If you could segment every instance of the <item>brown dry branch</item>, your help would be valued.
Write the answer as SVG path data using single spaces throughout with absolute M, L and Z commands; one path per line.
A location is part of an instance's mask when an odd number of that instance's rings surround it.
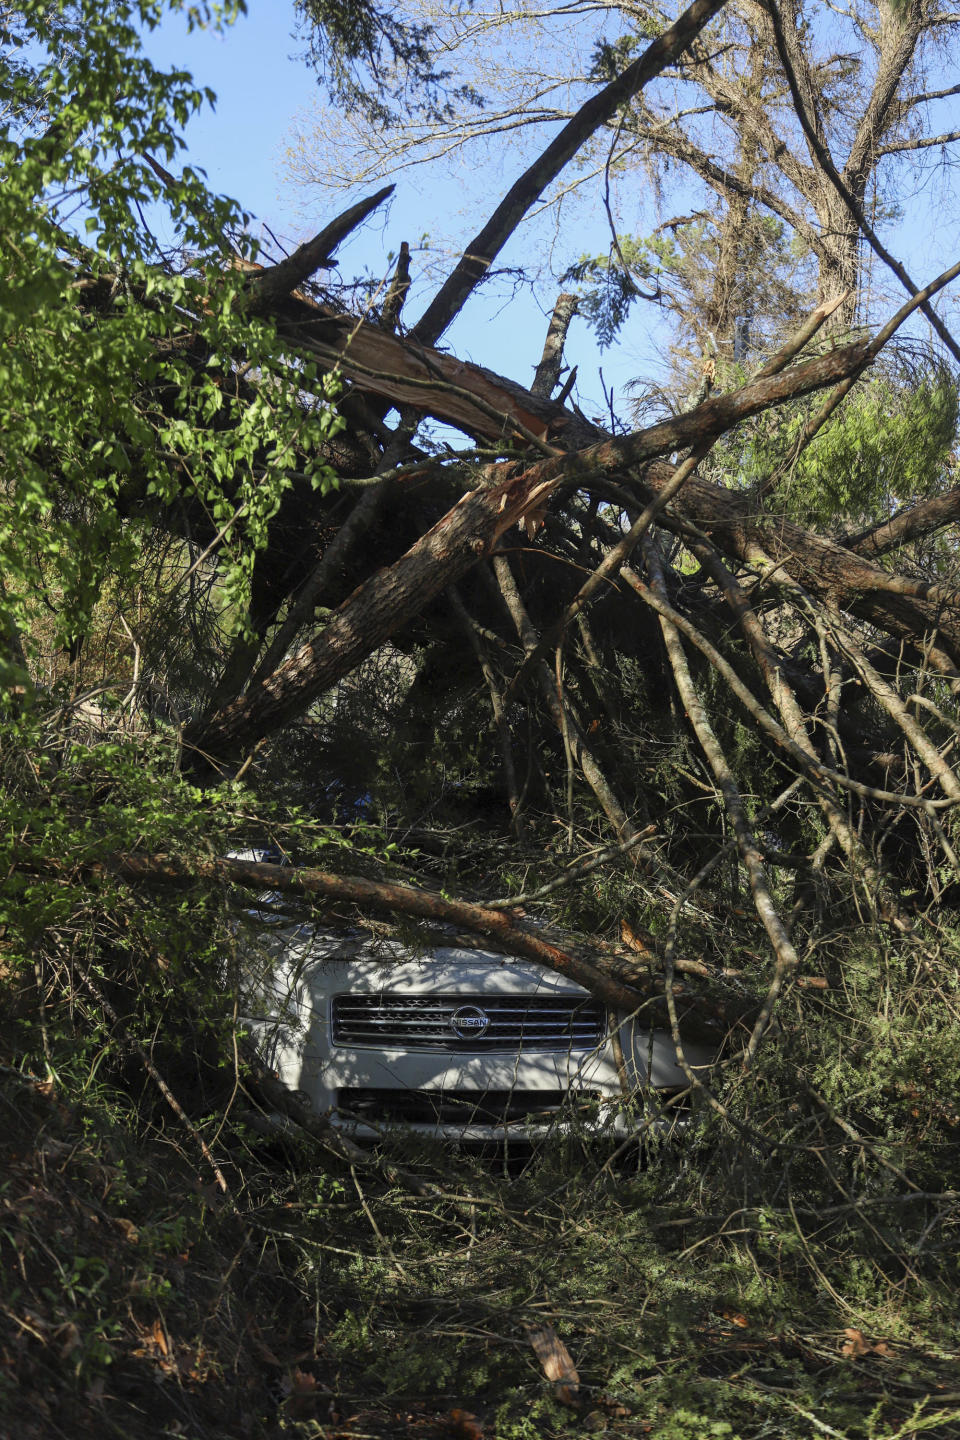
M 700 443 L 675 471 L 670 481 L 651 499 L 623 537 L 607 551 L 601 562 L 581 587 L 560 618 L 528 653 L 521 667 L 510 683 L 504 698 L 508 701 L 517 692 L 529 673 L 551 647 L 558 644 L 569 625 L 589 602 L 607 585 L 650 529 L 653 523 L 683 486 L 712 448 L 715 440 L 711 439 Z
M 690 548 L 716 583 L 742 628 L 775 707 L 792 742 L 817 765 L 819 759 L 810 734 L 810 722 L 787 678 L 782 656 L 775 649 L 743 590 L 713 547 L 692 540 Z M 862 879 L 869 904 L 879 901 L 881 913 L 891 919 L 897 912 L 896 902 L 833 794 L 819 788 L 814 794 L 829 826 L 846 856 L 853 874 Z
M 953 799 L 931 800 L 921 793 L 900 792 L 867 785 L 841 771 L 832 769 L 815 758 L 806 746 L 796 744 L 787 732 L 756 699 L 734 669 L 692 623 L 650 587 L 627 565 L 620 568 L 624 579 L 640 598 L 692 642 L 724 679 L 737 698 L 766 734 L 780 745 L 812 780 L 836 785 L 866 799 L 875 800 L 897 808 L 912 807 L 919 809 L 953 807 Z
M 394 273 L 382 309 L 380 321 L 381 328 L 394 333 L 398 328 L 401 312 L 411 285 L 410 270 L 410 253 L 408 241 L 402 241 Z
M 390 184 L 350 207 L 292 254 L 271 267 L 261 269 L 251 277 L 249 287 L 251 299 L 248 303 L 254 312 L 267 313 L 278 303 L 292 294 L 319 269 L 327 265 L 342 242 L 372 213 L 391 196 L 396 186 Z
M 532 394 L 545 399 L 550 399 L 559 381 L 563 359 L 563 353 L 569 327 L 579 305 L 579 298 L 574 294 L 562 293 L 558 298 L 551 319 L 542 355 L 530 388 Z
M 45 857 L 24 852 L 18 859 L 18 868 L 26 872 L 80 876 L 92 883 L 111 875 L 132 883 L 185 889 L 195 885 L 228 884 L 259 892 L 276 891 L 300 897 L 318 906 L 353 906 L 362 914 L 400 915 L 459 927 L 483 936 L 505 953 L 533 960 L 583 986 L 613 1010 L 633 1012 L 639 1007 L 656 1016 L 660 985 L 647 968 L 630 967 L 629 983 L 617 977 L 617 964 L 605 961 L 609 947 L 599 944 L 596 955 L 588 957 L 581 948 L 565 948 L 541 931 L 514 918 L 505 909 L 496 909 L 409 886 L 325 871 L 230 859 L 183 858 L 130 852 L 70 869 Z M 715 993 L 689 991 L 682 1023 L 694 1039 L 698 1034 L 716 1043 L 731 1025 L 740 1024 L 748 1007 L 715 984 Z
M 447 592 L 453 609 L 463 627 L 481 670 L 488 691 L 494 723 L 498 733 L 512 825 L 517 838 L 522 837 L 521 801 L 513 755 L 513 742 L 502 696 L 497 681 L 496 676 L 477 626 L 463 603 L 456 586 L 450 586 Z
M 632 840 L 635 828 L 583 734 L 567 700 L 546 663 L 541 660 L 537 665 L 535 673 L 545 705 L 564 741 L 568 754 L 573 757 L 604 812 L 615 834 L 620 841 Z M 493 558 L 494 569 L 506 607 L 515 625 L 525 651 L 531 654 L 538 644 L 536 634 L 521 598 L 507 556 L 497 553 Z

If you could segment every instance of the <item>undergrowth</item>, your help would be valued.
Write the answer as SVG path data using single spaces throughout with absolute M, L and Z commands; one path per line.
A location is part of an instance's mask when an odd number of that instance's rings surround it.
M 239 789 L 212 801 L 158 763 L 138 766 L 120 741 L 115 748 L 33 744 L 29 765 L 7 749 L 6 887 L 0 912 L 0 1437 L 23 1440 L 65 1436 L 312 1437 L 559 1437 L 588 1431 L 659 1440 L 796 1440 L 821 1433 L 847 1440 L 950 1439 L 960 1427 L 957 1243 L 960 1183 L 956 941 L 947 912 L 908 937 L 842 923 L 840 910 L 805 939 L 804 972 L 784 995 L 755 1073 L 747 1079 L 734 1057 L 716 1069 L 697 1125 L 679 1139 L 613 1149 L 570 1137 L 530 1156 L 459 1153 L 395 1135 L 379 1150 L 350 1155 L 321 1138 L 271 1131 L 229 999 L 236 912 L 214 886 L 178 891 L 124 885 L 103 861 L 122 848 L 220 854 L 249 831 L 250 801 Z M 376 867 L 395 861 L 372 832 L 359 840 L 268 815 L 260 826 L 284 845 L 300 835 L 335 862 Z M 716 948 L 737 963 L 737 985 L 761 996 L 768 972 L 748 923 L 715 907 Z M 565 1347 L 567 1371 L 546 1374 L 531 1338 L 540 1334 Z
M 216 1149 L 230 1193 L 203 1176 L 176 1125 L 144 1124 L 126 1090 L 97 1079 L 65 1086 L 26 1072 L 8 1051 L 2 1062 L 0 1236 L 5 1282 L 0 1314 L 0 1432 L 14 1440 L 64 1435 L 191 1436 L 484 1435 L 522 1438 L 594 1431 L 667 1440 L 831 1434 L 859 1440 L 953 1436 L 960 1421 L 957 1375 L 956 1205 L 947 1197 L 874 1181 L 875 1194 L 825 1205 L 823 1180 L 799 1173 L 779 1206 L 751 1194 L 764 1158 L 746 1140 L 738 1163 L 746 1204 L 733 1203 L 736 1143 L 713 1122 L 685 1140 L 610 1162 L 608 1153 L 570 1142 L 505 1164 L 503 1155 L 456 1154 L 405 1140 L 352 1166 L 314 1143 L 263 1140 L 240 1112 L 221 1127 Z M 531 1332 L 546 1325 L 564 1342 L 579 1372 L 579 1387 L 561 1403 L 530 1345 Z M 391 1179 L 398 1162 L 425 1182 L 417 1196 Z

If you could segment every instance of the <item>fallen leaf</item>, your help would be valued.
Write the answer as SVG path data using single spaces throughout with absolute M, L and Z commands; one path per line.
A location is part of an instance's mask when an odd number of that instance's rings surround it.
M 841 1354 L 845 1357 L 849 1358 L 861 1356 L 870 1353 L 871 1347 L 860 1330 L 848 1327 L 844 1329 L 845 1342 L 841 1347 Z
M 629 1417 L 632 1413 L 629 1407 L 607 1394 L 601 1394 L 597 1399 L 598 1406 L 608 1417 L 621 1419 Z
M 448 1421 L 448 1431 L 453 1440 L 482 1440 L 483 1434 L 483 1427 L 475 1415 L 462 1409 L 455 1408 L 450 1411 Z
M 621 938 L 627 945 L 638 953 L 646 955 L 654 954 L 650 938 L 634 930 L 627 921 L 621 919 Z
M 721 1315 L 730 1323 L 741 1328 L 747 1328 L 749 1324 L 748 1320 L 743 1314 L 725 1311 Z
M 161 1320 L 158 1317 L 154 1322 L 150 1335 L 152 1342 L 160 1351 L 165 1358 L 169 1352 L 169 1348 L 164 1328 Z
M 534 1328 L 528 1328 L 527 1337 L 543 1369 L 547 1379 L 554 1385 L 554 1396 L 560 1403 L 576 1408 L 580 1405 L 579 1388 L 579 1376 L 568 1350 L 550 1325 Z
M 329 1392 L 323 1387 L 319 1386 L 315 1376 L 295 1366 L 290 1376 L 288 1384 L 283 1388 L 288 1388 L 286 1407 L 291 1417 L 303 1419 L 315 1414 L 320 1400 L 329 1398 Z

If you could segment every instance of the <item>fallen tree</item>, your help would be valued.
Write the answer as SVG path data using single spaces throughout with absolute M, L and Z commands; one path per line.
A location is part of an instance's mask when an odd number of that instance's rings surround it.
M 334 925 L 338 915 L 392 915 L 457 927 L 492 942 L 503 953 L 533 960 L 585 987 L 613 1012 L 628 1015 L 638 1012 L 667 1029 L 672 1025 L 662 994 L 662 957 L 657 956 L 651 936 L 644 962 L 631 949 L 583 941 L 571 947 L 571 939 L 522 922 L 507 911 L 400 884 L 319 870 L 223 858 L 208 860 L 128 853 L 83 866 L 83 878 L 93 881 L 111 874 L 128 882 L 179 889 L 226 884 L 257 892 L 278 892 L 307 900 L 321 917 L 333 907 Z M 722 1045 L 732 1030 L 755 1019 L 743 999 L 717 974 L 712 976 L 704 964 L 673 957 L 671 969 L 689 976 L 685 984 L 674 986 L 680 1022 L 687 1037 Z M 19 868 L 45 874 L 68 873 L 67 868 L 22 856 Z
M 76 349 L 42 360 L 50 385 L 63 373 L 88 390 L 69 437 L 23 431 L 22 460 L 48 512 L 102 537 L 50 608 L 62 615 L 75 692 L 58 716 L 75 725 L 107 581 L 134 651 L 127 713 L 175 725 L 185 767 L 208 788 L 241 775 L 267 786 L 287 772 L 320 809 L 351 788 L 355 808 L 382 797 L 390 833 L 407 834 L 418 777 L 441 751 L 465 793 L 474 753 L 462 738 L 481 695 L 491 718 L 475 743 L 517 849 L 561 832 L 570 851 L 595 831 L 621 845 L 663 808 L 674 817 L 648 867 L 673 896 L 666 906 L 638 885 L 639 904 L 675 927 L 672 907 L 722 852 L 732 888 L 745 887 L 773 952 L 775 994 L 795 971 L 809 888 L 825 885 L 905 936 L 955 882 L 954 686 L 960 665 L 960 612 L 948 532 L 960 509 L 947 456 L 932 493 L 895 515 L 878 513 L 831 535 L 783 511 L 784 478 L 888 365 L 899 329 L 958 275 L 953 264 L 874 332 L 821 345 L 821 330 L 848 302 L 837 295 L 743 375 L 705 384 L 698 404 L 613 435 L 590 423 L 557 387 L 571 306 L 555 325 L 531 389 L 435 348 L 549 179 L 682 55 L 723 6 L 698 1 L 592 96 L 518 179 L 410 331 L 401 326 L 411 262 L 405 246 L 383 305 L 355 313 L 336 289 L 315 282 L 349 234 L 389 197 L 389 186 L 356 203 L 276 263 L 217 252 L 172 279 L 145 255 L 129 266 L 54 229 L 49 236 L 50 309 Z M 90 326 L 128 347 L 121 400 L 113 374 L 82 364 Z M 109 565 L 135 531 L 158 553 L 154 599 L 143 570 L 114 576 Z M 174 205 L 188 193 L 136 135 L 134 163 Z M 760 477 L 744 484 L 737 466 L 760 436 L 772 457 Z M 17 594 L 52 592 L 22 546 Z M 44 165 L 62 156 L 55 130 L 34 142 Z M 433 443 L 431 420 L 459 430 L 462 447 Z M 19 687 L 30 694 L 31 664 L 17 634 Z M 358 727 L 370 744 L 331 743 L 340 725 Z M 656 775 L 644 769 L 652 745 L 672 757 Z M 130 586 L 140 596 L 136 631 L 128 618 Z M 114 411 L 122 417 L 103 441 L 95 433 Z M 760 834 L 763 814 L 777 816 L 774 838 Z M 392 665 L 386 689 L 369 677 Z M 363 708 L 380 715 L 374 738 Z
M 653 411 L 613 405 L 609 431 L 582 415 L 566 362 L 578 359 L 566 288 L 542 347 L 514 360 L 528 387 L 437 348 L 443 329 L 496 264 L 519 219 L 568 160 L 601 151 L 645 86 L 672 92 L 677 64 L 727 66 L 726 6 L 702 2 L 606 57 L 614 67 L 507 193 L 413 327 L 404 328 L 418 261 L 404 243 L 381 304 L 340 283 L 330 261 L 386 193 L 359 200 L 288 256 L 266 263 L 238 211 L 174 168 L 178 125 L 200 93 L 136 60 L 136 26 L 165 7 L 29 2 L 4 19 L 20 46 L 7 61 L 0 197 L 3 514 L 0 530 L 0 1075 L 11 1106 L 9 1235 L 20 1287 L 7 1295 L 1 1359 L 18 1367 L 8 1409 L 41 1436 L 89 1406 L 90 1423 L 148 1432 L 161 1371 L 174 1428 L 224 1413 L 239 1433 L 308 1418 L 373 1434 L 410 1423 L 406 1394 L 483 1395 L 499 1425 L 556 1429 L 551 1398 L 517 1358 L 555 1317 L 604 1416 L 671 1433 L 714 1429 L 719 1383 L 738 1434 L 795 1432 L 812 1414 L 846 1435 L 867 1395 L 871 1425 L 955 1433 L 942 1335 L 953 1333 L 957 1175 L 960 892 L 956 376 L 903 320 L 950 282 L 953 265 L 893 317 L 842 333 L 858 296 L 836 294 L 790 333 L 739 334 L 737 366 L 716 357 Z M 697 1123 L 674 1149 L 652 1115 L 642 1135 L 604 1149 L 572 1131 L 505 1188 L 466 1155 L 435 1157 L 406 1131 L 366 1154 L 276 1081 L 243 1032 L 244 966 L 284 946 L 284 918 L 392 937 L 420 952 L 451 942 L 519 956 L 578 981 L 612 1009 L 721 1048 Z M 168 205 L 186 246 L 174 261 L 137 217 L 145 201 Z M 389 1419 L 337 1404 L 380 1381 L 389 1349 Z M 367 6 L 359 18 L 406 43 L 425 38 Z M 217 858 L 268 846 L 296 860 L 284 867 Z M 714 290 L 750 296 L 764 278 L 717 272 Z M 221 1323 L 251 1313 L 250 1275 L 274 1329 Z M 285 897 L 246 930 L 237 915 L 266 890 Z M 790 86 L 771 53 L 756 57 L 783 105 Z M 740 201 L 767 162 L 745 154 Z M 791 64 L 808 41 L 798 26 L 782 46 Z

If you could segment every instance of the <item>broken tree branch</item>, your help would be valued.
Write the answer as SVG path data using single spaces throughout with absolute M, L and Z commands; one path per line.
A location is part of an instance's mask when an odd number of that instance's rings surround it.
M 436 922 L 446 922 L 489 938 L 505 953 L 533 960 L 581 985 L 610 1008 L 632 1013 L 640 1006 L 655 1006 L 660 988 L 655 975 L 632 972 L 629 985 L 584 958 L 549 941 L 539 933 L 517 922 L 509 913 L 408 886 L 318 870 L 228 859 L 182 858 L 141 853 L 120 853 L 82 867 L 80 872 L 92 881 L 111 875 L 130 882 L 182 887 L 198 884 L 232 884 L 255 892 L 276 891 L 312 898 L 318 903 L 351 904 L 366 914 L 400 914 Z M 727 1023 L 720 1002 L 690 991 L 684 998 L 688 1002 L 690 1025 L 684 1015 L 685 1028 L 715 1042 L 721 1038 Z M 46 857 L 23 854 L 17 859 L 20 869 L 48 874 L 59 868 Z M 733 1001 L 735 1021 L 742 1017 Z
M 561 293 L 557 300 L 549 326 L 542 354 L 531 388 L 532 394 L 544 399 L 551 397 L 558 383 L 562 365 L 564 348 L 569 326 L 579 306 L 579 299 L 575 294 Z
M 843 542 L 847 548 L 866 557 L 878 557 L 920 536 L 932 533 L 946 525 L 960 520 L 960 485 L 942 494 L 906 507 L 888 520 L 846 538 Z
M 545 660 L 540 660 L 533 669 L 546 706 L 562 738 L 569 755 L 573 758 L 595 796 L 620 842 L 633 838 L 636 829 L 585 738 L 570 705 Z M 518 590 L 508 559 L 501 552 L 493 555 L 493 567 L 503 599 L 525 651 L 529 654 L 537 648 L 537 636 Z
M 689 620 L 675 609 L 663 595 L 653 591 L 629 565 L 623 565 L 620 574 L 640 598 L 695 645 L 718 673 L 761 729 L 795 761 L 811 782 L 823 785 L 836 785 L 861 797 L 899 808 L 905 807 L 923 810 L 951 808 L 955 802 L 950 799 L 931 800 L 924 795 L 896 792 L 865 784 L 842 772 L 831 768 L 815 758 L 803 747 L 795 743 L 787 732 L 760 703 L 729 663 Z
M 661 614 L 661 627 L 670 663 L 683 705 L 720 790 L 736 836 L 738 850 L 746 872 L 757 915 L 768 935 L 775 957 L 774 973 L 743 1058 L 743 1069 L 747 1073 L 752 1067 L 784 983 L 798 968 L 799 960 L 786 927 L 773 901 L 759 849 L 736 780 L 694 685 L 677 629 L 665 615 Z M 644 554 L 650 574 L 652 590 L 660 600 L 666 602 L 666 590 L 661 562 L 654 543 L 648 538 L 644 543 Z
M 275 265 L 256 274 L 250 281 L 251 298 L 250 307 L 255 312 L 267 310 L 292 293 L 318 269 L 326 265 L 342 241 L 394 192 L 395 186 L 390 184 L 352 206 L 331 222 L 312 239 Z
M 381 312 L 380 327 L 390 333 L 397 330 L 400 315 L 410 287 L 410 253 L 408 241 L 402 241 L 394 274 Z
M 441 591 L 456 581 L 495 546 L 501 535 L 530 512 L 540 513 L 556 486 L 574 477 L 582 485 L 592 472 L 624 471 L 656 456 L 709 441 L 749 416 L 826 385 L 861 368 L 870 347 L 861 341 L 708 401 L 699 408 L 629 436 L 610 438 L 574 456 L 553 455 L 517 474 L 509 473 L 486 488 L 469 492 L 399 559 L 370 577 L 339 606 L 323 631 L 309 640 L 271 675 L 229 704 L 192 722 L 184 738 L 188 747 L 218 765 L 240 759 L 255 742 L 287 722 L 415 616 Z M 720 522 L 728 526 L 740 498 L 690 477 L 673 502 L 689 509 L 691 489 L 696 484 L 693 523 L 705 524 L 701 504 L 721 509 Z M 888 594 L 880 607 L 874 599 L 861 602 L 874 610 L 907 609 L 910 617 L 906 627 L 911 637 L 942 623 L 943 604 Z M 795 528 L 799 543 L 818 548 L 821 555 L 843 557 L 843 564 L 827 583 L 839 584 L 850 568 L 862 567 L 861 591 L 877 590 L 880 571 L 841 548 Z M 659 485 L 649 486 L 653 470 L 646 473 L 648 500 L 673 482 L 676 472 L 668 466 Z M 955 623 L 960 655 L 960 598 Z M 930 623 L 924 623 L 925 608 L 937 610 Z M 742 523 L 754 518 L 747 500 Z M 782 544 L 772 557 L 779 561 L 785 548 Z M 953 665 L 949 654 L 940 663 Z
M 766 361 L 753 378 L 759 380 L 779 373 L 798 355 L 832 315 L 848 300 L 850 291 L 847 291 L 821 304 L 814 309 L 801 327 Z

